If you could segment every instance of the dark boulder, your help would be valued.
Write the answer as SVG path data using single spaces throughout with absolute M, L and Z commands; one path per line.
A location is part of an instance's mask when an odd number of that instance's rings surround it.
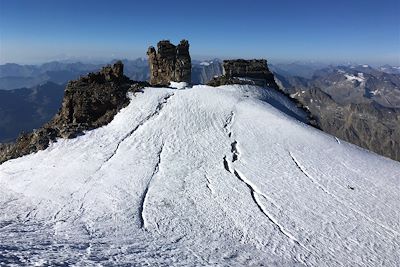
M 111 121 L 115 114 L 124 106 L 128 103 L 128 99 L 125 95 L 132 84 L 131 80 L 123 75 L 123 65 L 120 61 L 111 66 L 107 66 L 97 73 L 90 73 L 86 76 L 76 81 L 69 82 L 65 90 L 62 106 L 59 112 L 50 123 L 52 127 L 59 129 L 63 137 L 67 137 L 88 129 L 96 128 L 106 124 Z

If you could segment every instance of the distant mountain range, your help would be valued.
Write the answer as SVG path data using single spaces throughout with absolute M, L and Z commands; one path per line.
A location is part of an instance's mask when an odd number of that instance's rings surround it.
M 81 75 L 99 68 L 100 66 L 94 64 L 72 63 L 51 62 L 40 65 L 20 65 L 11 63 L 11 64 L 0 65 L 0 89 L 7 90 L 22 88 L 27 88 L 39 85 L 48 82 L 59 84 L 63 84 L 72 79 L 75 79 Z
M 379 68 L 373 68 L 367 65 L 350 65 L 346 66 L 329 66 L 315 71 L 311 78 L 292 76 L 285 73 L 275 73 L 276 79 L 282 90 L 289 94 L 308 109 L 317 122 L 318 127 L 322 130 L 337 137 L 393 159 L 400 161 L 400 75 L 383 71 Z M 385 69 L 396 69 L 387 67 Z
M 67 63 L 54 61 L 40 65 L 22 65 L 11 63 L 0 65 L 0 90 L 9 90 L 23 88 L 28 88 L 40 85 L 49 82 L 61 85 L 66 83 L 88 73 L 99 70 L 105 64 L 91 64 L 78 62 L 74 63 Z M 216 75 L 220 75 L 222 72 L 221 60 L 216 59 L 208 61 L 192 61 L 193 68 L 192 77 L 193 83 L 198 84 L 205 83 L 210 80 Z M 122 60 L 124 67 L 124 71 L 127 76 L 133 80 L 143 81 L 150 78 L 148 61 L 144 59 L 139 58 L 135 60 Z M 112 60 L 110 64 L 114 63 L 117 60 Z
M 375 102 L 383 106 L 393 108 L 400 107 L 400 74 L 396 74 L 385 72 L 371 67 L 367 65 L 352 65 L 350 66 L 329 66 L 315 71 L 311 78 L 289 75 L 285 73 L 275 72 L 276 76 L 285 90 L 292 93 L 313 88 L 319 88 L 332 97 L 338 104 L 363 103 L 368 103 Z

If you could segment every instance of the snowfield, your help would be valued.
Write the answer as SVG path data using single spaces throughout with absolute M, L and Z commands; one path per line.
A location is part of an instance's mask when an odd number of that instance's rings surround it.
M 206 266 L 400 266 L 400 164 L 339 140 L 299 121 L 305 119 L 305 114 L 273 90 L 250 86 L 223 86 L 218 88 L 195 86 L 181 90 L 162 88 L 147 88 L 131 97 L 131 103 L 117 114 L 110 124 L 74 139 L 58 141 L 43 151 L 3 163 L 0 167 L 0 265 L 90 265 Z
M 358 73 L 357 76 L 355 76 L 351 74 L 344 74 L 344 75 L 346 78 L 346 80 L 350 81 L 354 82 L 352 81 L 364 82 L 365 80 L 364 74 L 362 73 Z

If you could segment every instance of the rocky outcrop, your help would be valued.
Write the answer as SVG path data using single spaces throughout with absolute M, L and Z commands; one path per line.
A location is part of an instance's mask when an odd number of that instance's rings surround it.
M 247 84 L 273 88 L 278 89 L 279 88 L 274 79 L 274 75 L 268 68 L 267 64 L 267 60 L 263 59 L 243 60 L 245 59 L 237 59 L 235 60 L 224 60 L 223 65 L 224 71 L 224 75 L 215 78 L 210 81 L 207 85 L 214 86 L 218 86 L 228 84 Z
M 126 94 L 132 83 L 129 78 L 123 76 L 123 65 L 120 61 L 111 66 L 107 66 L 97 73 L 90 73 L 86 76 L 76 81 L 69 82 L 65 90 L 62 106 L 60 110 L 51 123 L 52 126 L 56 126 L 60 131 L 61 136 L 68 138 L 84 130 L 95 128 L 107 124 L 113 117 L 128 101 Z
M 0 145 L 0 163 L 10 159 L 29 154 L 47 148 L 50 142 L 59 137 L 64 138 L 72 138 L 83 133 L 83 131 L 93 129 L 104 125 L 110 122 L 116 113 L 129 102 L 127 95 L 127 91 L 135 91 L 147 85 L 145 82 L 133 82 L 123 74 L 123 66 L 122 62 L 116 62 L 115 64 L 104 67 L 100 72 L 94 73 L 90 73 L 86 76 L 74 81 L 69 82 L 65 89 L 62 105 L 59 111 L 51 121 L 47 123 L 42 127 L 30 133 L 22 134 L 20 136 L 14 144 L 6 144 Z
M 169 86 L 170 81 L 191 83 L 191 58 L 189 52 L 189 43 L 187 40 L 183 40 L 176 46 L 170 43 L 170 41 L 164 40 L 157 43 L 157 50 L 153 47 L 149 47 L 147 53 L 149 61 L 150 71 L 150 84 L 154 86 Z

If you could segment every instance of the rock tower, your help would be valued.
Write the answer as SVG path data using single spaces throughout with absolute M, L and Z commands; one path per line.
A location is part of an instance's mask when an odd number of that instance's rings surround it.
M 168 86 L 170 81 L 191 83 L 191 58 L 189 52 L 189 43 L 187 40 L 183 40 L 176 46 L 172 44 L 167 40 L 163 40 L 157 43 L 157 50 L 151 46 L 147 52 L 150 68 L 150 84 L 157 86 Z

